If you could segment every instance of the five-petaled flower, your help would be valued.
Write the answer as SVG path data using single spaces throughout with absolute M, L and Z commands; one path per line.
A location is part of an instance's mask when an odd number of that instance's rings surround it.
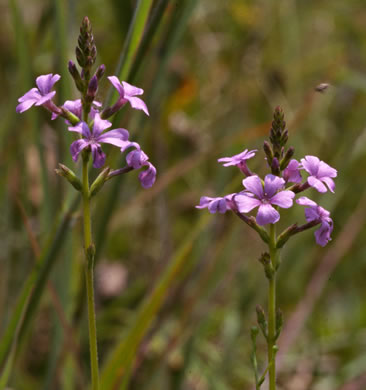
M 51 102 L 52 99 L 56 93 L 56 91 L 51 91 L 54 85 L 62 76 L 55 74 L 40 75 L 36 80 L 36 84 L 38 88 L 33 88 L 17 100 L 20 104 L 16 108 L 16 113 L 22 113 L 30 108 L 34 105 L 39 106 L 43 105 L 44 106 L 52 111 Z
M 240 193 L 234 197 L 234 200 L 237 205 L 239 212 L 246 213 L 259 206 L 256 220 L 259 225 L 274 224 L 280 219 L 280 214 L 272 205 L 278 206 L 282 208 L 290 208 L 293 203 L 293 199 L 295 195 L 292 191 L 286 190 L 282 190 L 285 184 L 285 180 L 277 176 L 270 174 L 265 176 L 264 187 L 260 178 L 256 175 L 250 176 L 243 180 L 243 184 L 247 191 Z
M 214 198 L 205 196 L 201 197 L 200 201 L 200 205 L 194 206 L 199 209 L 202 209 L 207 207 L 210 213 L 213 214 L 217 212 L 222 214 L 226 212 L 227 210 L 231 209 L 231 203 L 232 199 L 235 194 L 229 194 L 231 195 L 227 195 L 224 197 L 218 197 Z
M 94 118 L 93 130 L 91 131 L 87 123 L 82 121 L 73 127 L 69 127 L 69 130 L 80 134 L 84 137 L 77 140 L 72 143 L 70 149 L 73 160 L 77 161 L 79 155 L 82 150 L 88 147 L 90 147 L 93 159 L 93 166 L 96 168 L 100 168 L 104 165 L 106 157 L 101 148 L 101 143 L 107 143 L 122 148 L 126 148 L 130 143 L 128 140 L 129 134 L 127 130 L 122 128 L 111 130 L 107 132 L 102 132 L 113 125 L 109 121 L 101 119 L 99 113 L 97 113 Z
M 135 96 L 143 95 L 143 89 L 134 86 L 124 81 L 120 82 L 116 76 L 111 76 L 107 78 L 117 90 L 120 96 L 116 104 L 116 109 L 118 109 L 128 102 L 130 103 L 132 107 L 136 109 L 141 110 L 147 115 L 149 115 L 148 109 L 146 105 L 143 100 Z
M 330 217 L 330 213 L 315 202 L 308 198 L 304 196 L 296 200 L 297 203 L 301 205 L 306 206 L 305 211 L 305 217 L 308 222 L 317 221 L 321 224 L 320 228 L 314 232 L 316 240 L 318 244 L 324 247 L 331 239 L 330 235 L 333 230 L 333 222 Z
M 334 181 L 331 179 L 337 177 L 337 170 L 331 167 L 327 164 L 315 156 L 305 156 L 305 158 L 301 160 L 302 167 L 311 175 L 307 179 L 307 183 L 321 193 L 325 193 L 327 190 L 326 184 L 331 192 L 334 192 L 335 186 Z

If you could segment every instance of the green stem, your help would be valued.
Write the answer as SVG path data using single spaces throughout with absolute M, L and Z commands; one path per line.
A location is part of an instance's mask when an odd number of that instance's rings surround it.
M 270 224 L 270 241 L 269 246 L 271 263 L 274 271 L 272 276 L 269 280 L 268 307 L 268 356 L 269 386 L 269 390 L 276 390 L 276 375 L 275 354 L 274 345 L 275 347 L 276 327 L 276 270 L 277 266 L 276 262 L 277 260 L 276 237 L 276 228 L 274 224 Z
M 99 379 L 98 360 L 97 343 L 96 320 L 94 301 L 94 290 L 93 275 L 95 251 L 94 244 L 92 243 L 91 220 L 90 206 L 89 187 L 88 168 L 89 154 L 83 156 L 83 199 L 84 231 L 85 260 L 86 258 L 85 269 L 88 307 L 89 340 L 90 352 L 91 374 L 92 390 L 99 390 Z

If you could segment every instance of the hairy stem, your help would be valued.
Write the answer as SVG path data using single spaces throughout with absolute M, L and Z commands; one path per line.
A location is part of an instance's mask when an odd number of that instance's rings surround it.
M 87 297 L 88 313 L 89 335 L 90 357 L 92 390 L 99 390 L 99 384 L 98 357 L 97 346 L 96 317 L 95 313 L 93 273 L 94 269 L 94 261 L 95 249 L 92 240 L 91 223 L 90 202 L 89 189 L 88 166 L 89 154 L 83 156 L 83 192 L 84 239 L 85 261 L 85 271 L 86 279 Z

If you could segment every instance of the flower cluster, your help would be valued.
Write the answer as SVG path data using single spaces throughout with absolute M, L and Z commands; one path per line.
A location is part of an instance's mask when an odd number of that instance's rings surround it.
M 292 159 L 295 150 L 291 147 L 285 151 L 288 134 L 285 128 L 284 116 L 281 108 L 276 108 L 270 136 L 271 144 L 265 141 L 264 148 L 267 163 L 272 172 L 266 175 L 263 180 L 257 175 L 251 172 L 247 165 L 247 161 L 255 156 L 257 150 L 250 151 L 246 150 L 234 156 L 221 158 L 217 161 L 226 166 L 236 166 L 243 172 L 246 177 L 242 182 L 244 188 L 240 192 L 215 198 L 205 196 L 200 198 L 200 203 L 196 207 L 201 209 L 207 207 L 210 213 L 224 213 L 229 210 L 233 211 L 250 226 L 261 232 L 264 225 L 277 223 L 280 219 L 279 207 L 286 209 L 292 207 L 295 195 L 311 187 L 324 194 L 328 189 L 334 193 L 335 185 L 333 180 L 337 175 L 337 171 L 315 156 L 307 156 L 299 161 Z M 316 242 L 323 247 L 330 241 L 333 228 L 333 223 L 329 212 L 310 199 L 303 196 L 296 200 L 297 204 L 305 206 L 305 217 L 308 224 L 301 226 L 294 225 L 287 230 L 286 240 L 292 235 L 311 227 L 321 225 L 315 233 Z M 256 208 L 259 208 L 254 221 L 245 215 Z M 302 172 L 309 174 L 303 183 Z
M 145 168 L 139 175 L 139 179 L 143 188 L 149 188 L 154 184 L 156 177 L 156 169 L 149 161 L 148 157 L 142 150 L 139 144 L 129 140 L 129 132 L 125 129 L 121 128 L 105 131 L 113 125 L 107 119 L 117 112 L 128 103 L 135 109 L 140 110 L 149 115 L 148 108 L 142 99 L 136 96 L 142 95 L 144 91 L 124 81 L 120 82 L 116 76 L 107 77 L 119 95 L 117 102 L 110 107 L 102 108 L 102 104 L 95 99 L 98 89 L 98 84 L 105 71 L 105 65 L 100 65 L 92 77 L 90 70 L 95 61 L 96 51 L 93 40 L 89 21 L 87 17 L 83 22 L 79 39 L 79 45 L 76 49 L 77 60 L 82 69 L 81 74 L 74 63 L 70 60 L 68 68 L 77 88 L 82 93 L 82 98 L 75 100 L 67 100 L 59 107 L 53 100 L 57 92 L 53 90 L 56 82 L 60 80 L 61 76 L 57 74 L 48 74 L 37 77 L 36 82 L 37 88 L 33 88 L 17 100 L 20 102 L 16 108 L 17 113 L 22 113 L 33 106 L 42 106 L 52 113 L 52 121 L 60 116 L 64 118 L 68 126 L 68 130 L 79 134 L 79 138 L 72 143 L 70 147 L 72 158 L 76 163 L 80 154 L 83 150 L 91 152 L 94 168 L 101 168 L 105 164 L 106 156 L 100 144 L 105 143 L 118 147 L 122 153 L 129 149 L 134 148 L 126 156 L 126 167 L 115 171 L 111 171 L 106 180 L 116 175 L 141 168 Z

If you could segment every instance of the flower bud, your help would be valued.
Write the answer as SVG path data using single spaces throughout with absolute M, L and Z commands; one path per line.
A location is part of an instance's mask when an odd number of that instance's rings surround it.
M 272 148 L 268 142 L 269 141 L 265 141 L 264 140 L 263 149 L 266 155 L 269 166 L 271 166 L 273 158 L 274 157 Z
M 102 64 L 97 68 L 97 72 L 96 70 L 95 75 L 98 81 L 100 81 L 103 76 L 105 72 L 106 68 L 104 64 Z
M 274 272 L 275 272 L 271 263 L 270 256 L 268 252 L 264 252 L 259 259 L 259 262 L 263 265 L 266 277 L 268 278 L 266 279 L 272 279 Z
M 89 196 L 90 198 L 97 194 L 104 184 L 108 179 L 108 175 L 109 175 L 111 169 L 108 167 L 101 172 L 92 184 L 90 190 Z
M 287 168 L 288 165 L 295 152 L 294 147 L 291 146 L 286 152 L 282 160 L 281 161 L 280 166 L 280 170 L 282 171 Z
M 86 96 L 86 100 L 88 103 L 92 103 L 96 95 L 98 88 L 98 80 L 96 76 L 94 75 L 91 79 L 89 83 Z
M 268 325 L 266 320 L 265 315 L 263 308 L 259 305 L 256 306 L 257 321 L 259 326 L 262 331 L 263 335 L 267 340 L 268 338 Z
M 73 61 L 69 61 L 68 66 L 69 73 L 70 73 L 74 80 L 75 84 L 77 88 L 80 92 L 83 92 L 84 88 L 84 84 L 82 80 L 79 72 L 76 67 L 75 63 Z
M 81 51 L 79 47 L 76 47 L 75 51 L 76 57 L 78 63 L 82 68 L 85 67 L 86 63 L 85 59 L 82 52 Z
M 277 307 L 275 323 L 276 327 L 275 340 L 277 340 L 281 332 L 283 324 L 283 318 L 282 311 L 278 308 Z
M 82 191 L 82 184 L 73 171 L 64 165 L 63 164 L 59 164 L 59 169 L 55 169 L 55 172 L 59 175 L 65 178 L 76 190 L 81 191 Z
M 273 174 L 279 176 L 280 172 L 280 166 L 279 161 L 277 157 L 274 157 L 272 161 L 271 167 L 272 173 Z

